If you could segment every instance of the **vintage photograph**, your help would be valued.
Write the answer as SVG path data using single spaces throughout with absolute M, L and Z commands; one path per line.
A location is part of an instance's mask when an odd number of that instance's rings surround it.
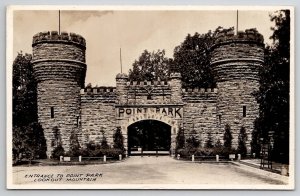
M 8 6 L 7 14 L 7 188 L 12 189 L 257 189 L 286 190 L 294 189 L 294 150 L 295 146 L 294 97 L 294 8 L 285 6 L 254 7 L 236 6 L 223 7 L 217 6 L 204 7 L 198 6 Z

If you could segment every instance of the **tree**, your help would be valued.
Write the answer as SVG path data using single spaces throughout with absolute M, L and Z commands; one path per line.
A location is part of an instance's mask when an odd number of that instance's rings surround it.
M 70 148 L 68 154 L 70 156 L 79 156 L 80 154 L 80 148 L 81 148 L 79 143 L 77 133 L 76 135 L 75 131 L 72 131 L 71 135 L 70 136 Z
M 290 63 L 290 10 L 280 10 L 271 15 L 271 19 L 275 24 L 275 26 L 271 28 L 274 32 L 270 38 L 274 41 L 271 46 L 267 46 L 265 52 L 265 64 L 260 72 L 260 88 L 256 95 L 257 100 L 259 104 L 259 116 L 258 125 L 260 130 L 262 130 L 261 136 L 265 138 L 265 140 L 269 140 L 268 136 L 270 132 L 274 140 L 274 147 L 273 152 L 275 161 L 289 163 L 289 91 L 290 83 L 289 85 Z
M 137 60 L 132 64 L 133 68 L 129 70 L 129 80 L 132 81 L 151 81 L 158 80 L 159 77 L 162 80 L 167 80 L 169 77 L 169 67 L 172 60 L 169 58 L 165 57 L 165 50 L 161 50 L 150 52 L 146 50 L 144 50 L 144 51 L 141 55 L 138 60 Z
M 199 136 L 196 132 L 195 130 L 192 130 L 191 134 L 187 140 L 186 141 L 186 147 L 188 150 L 189 151 L 195 151 L 201 144 L 201 138 L 199 138 Z
M 117 128 L 114 134 L 114 143 L 113 147 L 116 149 L 118 149 L 122 150 L 123 153 L 125 151 L 124 144 L 124 139 L 121 129 L 121 127 L 117 127 Z
M 100 147 L 102 149 L 109 149 L 109 145 L 108 145 L 106 137 L 103 135 L 105 134 L 103 134 Z
M 257 118 L 254 123 L 254 128 L 252 132 L 252 139 L 250 145 L 251 143 L 251 154 L 255 153 L 257 157 L 258 156 L 260 155 L 261 146 L 260 141 L 262 130 L 260 130 L 260 126 L 258 125 L 261 124 L 257 121 L 259 121 L 259 118 Z
M 13 95 L 13 126 L 19 126 L 28 125 L 33 122 L 37 122 L 37 84 L 34 78 L 33 73 L 33 68 L 31 63 L 32 55 L 28 54 L 23 55 L 22 52 L 18 54 L 13 63 L 13 91 L 12 89 Z
M 64 148 L 63 148 L 61 144 L 57 146 L 53 149 L 52 154 L 52 158 L 54 159 L 58 159 L 61 157 L 59 156 L 64 156 L 65 154 Z
M 210 49 L 214 42 L 217 35 L 223 28 L 219 27 L 214 31 L 209 31 L 205 34 L 200 34 L 196 32 L 193 36 L 188 34 L 183 42 L 179 46 L 175 47 L 174 52 L 174 61 L 172 67 L 181 73 L 183 83 L 183 87 L 215 87 L 215 82 L 213 73 L 211 69 L 210 62 Z
M 13 142 L 13 157 L 16 162 L 24 158 L 31 160 L 35 158 L 46 158 L 46 152 L 47 148 L 42 126 L 38 123 L 37 116 L 37 84 L 33 74 L 33 68 L 31 62 L 32 55 L 28 54 L 23 55 L 21 51 L 15 59 L 13 63 L 13 87 L 12 91 L 13 95 Z
M 181 127 L 180 127 L 176 137 L 176 149 L 175 149 L 177 153 L 177 150 L 182 149 L 185 147 L 185 140 L 184 129 Z
M 206 144 L 206 147 L 209 148 L 213 148 L 214 147 L 212 137 L 211 131 L 210 133 L 209 131 L 208 136 Z
M 231 129 L 229 125 L 227 123 L 225 126 L 224 139 L 223 137 L 224 141 L 224 147 L 230 149 L 232 148 L 232 138 Z
M 238 138 L 238 145 L 237 152 L 243 156 L 246 156 L 247 152 L 246 144 L 247 138 L 247 136 L 245 128 L 242 126 L 240 130 L 240 132 Z
M 219 138 L 218 138 L 216 142 L 215 147 L 220 149 L 221 148 L 223 147 L 221 142 Z

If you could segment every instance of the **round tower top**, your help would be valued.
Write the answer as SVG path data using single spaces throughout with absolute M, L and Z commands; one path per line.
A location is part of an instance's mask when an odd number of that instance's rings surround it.
M 44 32 L 40 32 L 34 35 L 33 38 L 32 46 L 35 46 L 36 44 L 48 42 L 53 42 L 58 43 L 56 42 L 68 43 L 72 43 L 80 46 L 85 48 L 86 46 L 86 42 L 84 38 L 80 35 L 73 33 L 61 32 L 61 34 L 60 34 L 56 31 L 48 31 Z
M 213 47 L 220 44 L 225 44 L 235 42 L 250 42 L 254 43 L 263 44 L 264 40 L 263 35 L 259 33 L 256 29 L 257 28 L 250 28 L 252 29 L 247 29 L 244 31 L 238 31 L 236 35 L 233 30 L 224 30 L 218 34 L 216 39 L 215 44 Z
M 182 77 L 181 78 L 181 73 L 177 72 L 174 72 L 170 74 L 170 79 L 181 79 Z
M 128 75 L 125 73 L 119 73 L 116 75 L 116 79 L 128 79 Z

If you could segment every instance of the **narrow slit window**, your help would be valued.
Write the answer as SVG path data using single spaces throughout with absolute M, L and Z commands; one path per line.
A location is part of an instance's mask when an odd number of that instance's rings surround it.
M 243 117 L 246 117 L 246 106 L 243 106 Z
M 147 96 L 147 100 L 152 100 L 152 96 L 150 94 L 148 95 Z
M 79 127 L 79 116 L 77 116 L 77 127 Z
M 51 107 L 51 118 L 54 118 L 54 107 Z

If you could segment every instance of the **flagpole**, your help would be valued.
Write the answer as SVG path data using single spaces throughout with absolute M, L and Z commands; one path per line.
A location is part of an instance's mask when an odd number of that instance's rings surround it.
M 120 60 L 121 72 L 122 74 L 122 61 L 121 48 L 120 49 Z
M 238 34 L 238 11 L 237 9 L 237 13 L 236 20 L 237 18 L 236 25 L 236 34 Z
M 60 20 L 60 9 L 59 12 L 59 36 L 60 34 L 60 30 L 61 32 L 60 25 L 61 27 Z

